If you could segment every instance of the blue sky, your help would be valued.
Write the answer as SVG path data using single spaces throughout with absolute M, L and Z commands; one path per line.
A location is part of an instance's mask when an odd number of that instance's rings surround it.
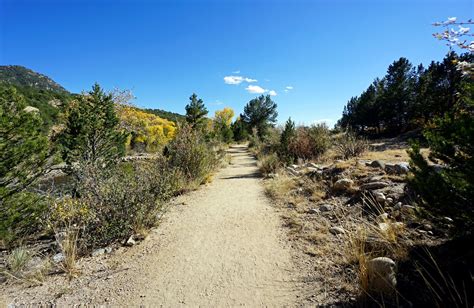
M 290 116 L 298 123 L 309 124 L 325 118 L 332 123 L 340 117 L 344 105 L 351 96 L 357 95 L 369 85 L 375 77 L 382 76 L 390 63 L 402 56 L 417 64 L 442 59 L 448 48 L 430 35 L 437 30 L 430 24 L 456 15 L 459 19 L 473 18 L 473 0 L 406 0 L 393 0 L 259 1 L 183 1 L 111 1 L 106 0 L 86 1 L 44 1 L 0 0 L 0 64 L 18 64 L 46 74 L 72 92 L 87 90 L 96 81 L 108 90 L 115 87 L 133 90 L 138 106 L 163 109 L 182 113 L 190 95 L 195 92 L 202 98 L 211 112 L 229 106 L 239 113 L 243 110 L 243 106 L 260 91 L 275 91 L 274 100 L 278 103 L 279 122 L 283 122 Z M 238 76 L 243 78 L 228 78 L 224 80 L 226 76 Z

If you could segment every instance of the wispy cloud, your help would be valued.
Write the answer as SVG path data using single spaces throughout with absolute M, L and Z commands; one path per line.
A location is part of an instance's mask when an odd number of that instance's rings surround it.
M 289 90 L 293 90 L 294 89 L 293 86 L 286 86 L 285 89 Z
M 248 85 L 246 89 L 249 93 L 258 94 L 262 94 L 268 91 L 257 85 Z
M 240 70 L 238 70 L 236 71 L 231 72 L 234 74 L 240 74 Z
M 273 90 L 271 90 L 267 93 L 271 96 L 276 96 L 277 94 L 277 92 Z
M 214 102 L 209 103 L 209 105 L 215 105 L 216 106 L 223 105 L 223 102 L 219 101 L 221 100 L 217 100 Z
M 247 78 L 247 77 L 231 75 L 232 76 L 225 76 L 224 78 L 224 82 L 227 84 L 233 85 L 237 85 L 243 82 L 252 83 L 258 81 L 255 79 Z

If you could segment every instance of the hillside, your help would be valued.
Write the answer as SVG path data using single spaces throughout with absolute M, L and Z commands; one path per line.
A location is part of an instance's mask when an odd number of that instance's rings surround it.
M 143 109 L 143 111 L 153 114 L 170 121 L 179 122 L 184 122 L 185 120 L 185 116 L 177 113 L 167 111 L 160 109 Z
M 4 82 L 11 85 L 23 87 L 31 87 L 35 88 L 39 90 L 44 90 L 57 92 L 62 93 L 69 93 L 66 89 L 54 81 L 49 77 L 22 66 L 14 65 L 9 65 L 5 66 L 0 66 L 0 81 Z

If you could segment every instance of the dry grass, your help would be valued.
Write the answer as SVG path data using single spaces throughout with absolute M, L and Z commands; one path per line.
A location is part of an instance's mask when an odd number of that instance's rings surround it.
M 292 178 L 284 174 L 280 174 L 273 179 L 269 180 L 265 182 L 265 193 L 272 199 L 278 202 L 283 202 L 286 200 L 288 200 L 291 195 L 292 190 L 296 187 L 296 181 Z
M 6 264 L 7 268 L 0 273 L 4 276 L 15 281 L 28 283 L 32 285 L 37 285 L 42 283 L 52 266 L 49 259 L 41 258 L 31 251 L 23 247 L 18 247 L 10 252 L 6 259 Z M 35 258 L 40 258 L 40 262 L 30 262 Z
M 56 240 L 60 248 L 61 252 L 64 256 L 64 260 L 61 262 L 61 266 L 64 271 L 68 275 L 69 279 L 77 277 L 79 273 L 79 271 L 76 265 L 76 261 L 78 256 L 78 246 L 79 230 L 73 226 L 69 226 L 61 232 L 55 232 L 56 236 Z
M 26 269 L 26 267 L 28 263 L 31 259 L 32 258 L 32 254 L 30 251 L 23 247 L 18 247 L 11 251 L 6 260 L 7 264 L 7 266 L 12 274 L 17 275 Z

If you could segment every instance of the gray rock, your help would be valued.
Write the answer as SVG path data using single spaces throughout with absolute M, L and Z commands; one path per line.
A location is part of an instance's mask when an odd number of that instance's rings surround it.
M 384 169 L 385 167 L 385 163 L 383 161 L 379 160 L 374 160 L 376 161 L 372 161 L 369 165 L 370 167 Z
M 374 192 L 374 196 L 377 202 L 382 203 L 383 203 L 387 200 L 386 199 L 385 195 L 381 192 Z
M 398 174 L 407 174 L 409 171 L 410 170 L 409 163 L 405 162 L 401 162 L 403 163 L 397 163 L 395 166 L 396 170 Z
M 92 257 L 95 257 L 105 254 L 106 252 L 104 248 L 102 248 L 94 250 L 91 254 Z
M 351 188 L 354 182 L 353 181 L 349 179 L 344 178 L 335 182 L 333 186 L 333 189 L 337 191 L 345 191 Z
M 371 260 L 367 262 L 368 286 L 369 290 L 373 292 L 390 294 L 394 292 L 397 284 L 396 277 L 396 263 L 392 259 L 385 257 L 378 257 Z
M 129 237 L 129 238 L 125 243 L 126 246 L 132 246 L 136 244 L 136 242 L 133 237 L 133 235 Z
M 112 253 L 113 249 L 112 247 L 105 247 L 104 250 L 105 248 L 105 253 L 109 254 Z
M 342 227 L 336 226 L 329 228 L 329 232 L 335 235 L 341 234 L 345 234 L 346 231 Z
M 383 188 L 388 186 L 389 184 L 389 183 L 382 181 L 376 181 L 378 182 L 373 182 L 362 184 L 360 187 L 361 190 L 373 190 Z
M 319 210 L 322 212 L 328 212 L 333 210 L 333 205 L 329 204 L 322 204 L 321 206 L 320 204 Z
M 397 173 L 396 169 L 395 164 L 391 163 L 387 163 L 384 168 L 385 172 L 391 174 L 395 174 Z
M 52 258 L 54 263 L 59 263 L 64 261 L 65 259 L 65 257 L 63 253 L 59 253 L 55 254 Z

